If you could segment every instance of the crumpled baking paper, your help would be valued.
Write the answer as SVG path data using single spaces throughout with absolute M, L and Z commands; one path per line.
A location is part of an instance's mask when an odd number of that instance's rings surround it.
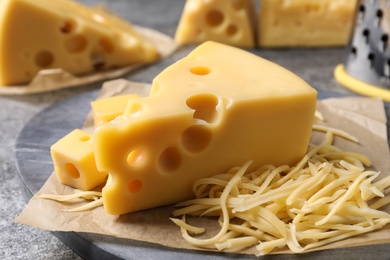
M 17 217 L 16 221 L 31 226 L 50 231 L 63 231 L 88 232 L 154 243 L 173 248 L 207 250 L 193 247 L 182 238 L 180 228 L 168 219 L 173 211 L 173 206 L 160 207 L 117 216 L 106 214 L 103 207 L 96 208 L 90 211 L 82 212 L 65 212 L 64 210 L 70 209 L 83 204 L 83 199 L 78 203 L 63 203 L 37 198 L 41 194 L 73 194 L 75 190 L 59 183 L 53 173 L 41 189 L 30 201 L 22 213 Z M 331 98 L 318 101 L 317 108 L 325 118 L 323 124 L 343 130 L 353 135 L 359 140 L 358 144 L 336 137 L 335 145 L 344 150 L 358 152 L 366 155 L 371 159 L 374 170 L 382 172 L 376 180 L 390 175 L 390 157 L 387 138 L 386 125 L 386 116 L 383 102 L 379 99 L 360 97 L 347 97 L 345 98 Z M 390 224 L 380 230 L 350 238 L 311 250 L 318 250 L 384 243 L 390 243 Z M 101 90 L 100 97 L 106 97 L 128 93 L 136 93 L 143 97 L 149 94 L 150 84 L 130 82 L 125 80 L 115 80 L 105 84 Z M 214 219 L 204 218 L 193 218 L 190 223 L 201 227 L 205 227 L 209 235 L 219 231 L 219 227 Z M 317 144 L 321 142 L 325 136 L 323 133 L 314 132 L 312 136 L 312 142 Z M 84 127 L 90 129 L 93 122 L 90 113 L 86 119 Z M 254 254 L 258 252 L 252 247 L 240 251 L 237 253 Z M 292 253 L 285 248 L 271 253 Z M 390 204 L 383 209 L 390 214 Z

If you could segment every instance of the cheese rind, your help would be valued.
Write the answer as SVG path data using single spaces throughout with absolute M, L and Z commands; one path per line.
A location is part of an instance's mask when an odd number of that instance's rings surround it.
M 64 137 L 51 146 L 51 154 L 54 166 L 54 170 L 59 181 L 64 184 L 81 190 L 90 190 L 99 185 L 105 184 L 107 177 L 107 173 L 98 171 L 96 165 L 91 134 L 79 129 L 75 129 Z
M 111 122 L 100 126 L 94 133 L 96 162 L 99 170 L 111 173 L 109 180 L 103 191 L 104 207 L 109 214 L 120 214 L 175 203 L 192 197 L 192 185 L 196 180 L 226 171 L 249 160 L 253 160 L 253 167 L 269 164 L 279 165 L 286 164 L 292 165 L 304 157 L 310 137 L 316 103 L 316 91 L 297 76 L 275 64 L 237 48 L 213 42 L 207 42 L 198 47 L 186 57 L 167 68 L 154 79 L 151 92 L 148 97 L 135 99 L 128 103 L 128 108 L 124 114 Z
M 282 47 L 318 47 L 343 46 L 347 44 L 351 36 L 354 24 L 354 16 L 357 5 L 357 0 L 262 0 L 258 19 L 258 46 L 263 47 L 271 47 L 275 48 Z
M 178 25 L 175 37 L 176 43 L 185 44 L 202 43 L 209 40 L 242 47 L 253 47 L 255 44 L 255 10 L 253 0 L 229 0 L 225 1 L 215 0 L 187 0 L 183 9 L 182 15 Z
M 156 48 L 139 34 L 129 23 L 101 9 L 93 9 L 70 0 L 1 0 L 0 5 L 0 84 L 4 86 L 22 84 L 31 81 L 40 70 L 55 68 L 61 68 L 74 75 L 80 75 L 91 72 L 134 64 L 154 61 L 159 56 Z

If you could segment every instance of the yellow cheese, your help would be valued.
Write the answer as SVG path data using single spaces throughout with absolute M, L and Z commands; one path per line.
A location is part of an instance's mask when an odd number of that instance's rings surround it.
M 182 44 L 201 43 L 210 40 L 241 47 L 253 47 L 255 44 L 254 36 L 255 32 L 254 28 L 255 20 L 255 10 L 253 0 L 187 0 L 176 32 L 175 39 L 178 43 Z
M 261 0 L 258 30 L 258 45 L 261 47 L 313 47 L 342 46 L 347 44 L 351 36 L 354 25 L 354 14 L 358 0 Z
M 130 65 L 136 63 L 153 61 L 157 58 L 158 54 L 154 46 L 137 33 L 131 24 L 100 9 L 93 9 L 70 0 L 1 0 L 0 5 L 0 85 L 14 85 L 29 82 L 40 70 L 54 68 L 61 68 L 70 73 L 78 75 L 99 70 Z
M 104 207 L 109 214 L 120 214 L 178 202 L 192 197 L 192 185 L 196 180 L 226 171 L 249 160 L 253 160 L 253 167 L 268 164 L 280 165 L 297 163 L 304 155 L 310 138 L 316 103 L 316 91 L 296 75 L 273 63 L 238 48 L 214 42 L 206 42 L 198 47 L 186 57 L 167 68 L 154 79 L 149 97 L 132 100 L 123 115 L 112 121 L 97 128 L 94 134 L 96 163 L 99 170 L 110 173 L 107 183 L 103 190 Z
M 91 134 L 88 133 L 82 130 L 76 129 L 68 134 L 51 146 L 51 153 L 55 172 L 60 182 L 66 185 L 83 190 L 90 190 L 97 186 L 105 183 L 107 178 L 107 174 L 103 172 L 99 172 L 96 167 L 95 159 Z
M 114 119 L 125 111 L 127 104 L 130 99 L 134 99 L 139 96 L 135 94 L 129 94 L 127 95 L 120 95 L 101 99 L 91 102 L 92 113 L 94 121 L 94 126 L 96 127 L 104 123 L 106 123 Z

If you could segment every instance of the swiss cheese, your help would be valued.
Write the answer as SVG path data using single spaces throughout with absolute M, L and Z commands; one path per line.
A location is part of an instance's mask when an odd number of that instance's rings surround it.
M 206 42 L 198 47 L 186 57 L 167 68 L 154 79 L 151 92 L 148 97 L 131 100 L 124 114 L 109 122 L 98 127 L 94 133 L 96 165 L 100 171 L 110 173 L 107 183 L 103 190 L 104 207 L 109 214 L 120 214 L 175 203 L 192 197 L 192 185 L 198 179 L 226 171 L 234 166 L 242 164 L 248 160 L 253 160 L 253 168 L 268 163 L 276 165 L 288 164 L 292 165 L 300 160 L 305 154 L 310 137 L 316 104 L 316 91 L 294 74 L 275 64 L 243 50 L 215 42 Z
M 101 99 L 91 102 L 92 113 L 94 121 L 94 126 L 96 127 L 102 124 L 113 120 L 124 112 L 130 99 L 138 98 L 138 95 L 134 94 L 129 94 L 127 95 L 120 95 Z
M 202 43 L 206 41 L 210 40 L 241 47 L 253 47 L 255 44 L 255 31 L 254 27 L 255 21 L 255 10 L 253 0 L 229 0 L 225 1 L 217 0 L 187 0 L 176 32 L 175 39 L 180 44 Z
M 154 46 L 146 40 L 134 29 L 132 25 L 100 8 L 91 8 L 70 0 L 1 0 L 0 5 L 0 85 L 15 85 L 29 82 L 42 69 L 61 68 L 70 73 L 78 75 L 100 70 L 140 63 L 151 62 L 157 58 L 158 53 Z
M 357 4 L 357 0 L 262 0 L 258 20 L 258 45 L 261 47 L 316 47 L 343 46 L 347 44 L 351 36 L 354 25 L 354 15 Z
M 54 170 L 59 181 L 64 184 L 78 189 L 87 191 L 92 189 L 99 185 L 105 184 L 107 177 L 107 173 L 101 172 L 97 170 L 96 165 L 91 134 L 80 129 L 76 129 L 71 132 L 51 146 L 51 153 L 54 166 Z

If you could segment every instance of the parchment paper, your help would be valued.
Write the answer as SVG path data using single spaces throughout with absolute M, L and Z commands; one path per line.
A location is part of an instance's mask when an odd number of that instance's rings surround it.
M 155 46 L 160 54 L 157 60 L 147 63 L 138 63 L 133 65 L 111 70 L 101 71 L 81 76 L 77 76 L 70 73 L 59 68 L 57 69 L 53 69 L 41 70 L 28 85 L 8 86 L 0 86 L 0 95 L 20 95 L 44 92 L 79 86 L 95 82 L 117 78 L 126 74 L 134 70 L 164 58 L 172 54 L 178 47 L 178 46 L 171 37 L 149 28 L 134 26 L 136 30 Z
M 72 194 L 74 190 L 59 183 L 53 173 L 38 193 L 31 199 L 23 212 L 17 217 L 16 221 L 31 226 L 52 231 L 69 231 L 98 233 L 118 237 L 155 243 L 174 248 L 206 250 L 192 247 L 181 236 L 180 229 L 169 220 L 173 207 L 167 206 L 116 216 L 106 214 L 103 207 L 84 212 L 65 212 L 63 211 L 85 203 L 73 204 L 62 203 L 38 198 L 38 194 Z M 332 98 L 319 101 L 317 107 L 325 118 L 324 124 L 346 131 L 359 139 L 359 145 L 336 137 L 335 144 L 344 150 L 358 152 L 369 156 L 373 165 L 373 169 L 381 172 L 377 180 L 390 175 L 390 160 L 386 130 L 386 117 L 383 103 L 380 99 L 353 97 L 346 98 Z M 386 225 L 383 229 L 327 245 L 313 250 L 358 246 L 390 242 L 390 225 Z M 100 97 L 105 97 L 127 93 L 138 93 L 141 97 L 149 94 L 150 84 L 129 82 L 125 80 L 116 80 L 105 84 L 101 90 Z M 206 227 L 209 235 L 218 230 L 215 219 L 207 218 L 191 218 L 190 223 L 199 226 Z M 324 134 L 315 132 L 312 136 L 312 143 L 318 143 L 324 138 Z M 237 253 L 252 254 L 257 253 L 254 248 L 248 248 Z M 86 119 L 85 127 L 91 129 L 92 120 L 89 114 Z M 291 253 L 286 248 L 272 253 Z M 390 204 L 383 209 L 390 214 Z

